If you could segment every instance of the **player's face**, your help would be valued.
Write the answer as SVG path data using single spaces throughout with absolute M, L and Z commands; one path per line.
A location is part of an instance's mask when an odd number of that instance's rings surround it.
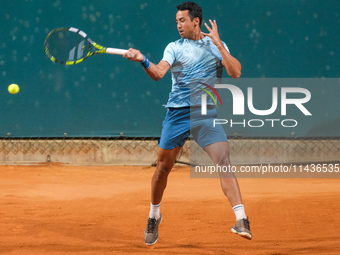
M 178 11 L 176 15 L 176 18 L 177 28 L 181 37 L 184 39 L 189 39 L 193 38 L 195 25 L 195 20 L 194 18 L 191 22 L 191 19 L 189 15 L 188 10 L 183 10 L 185 11 Z

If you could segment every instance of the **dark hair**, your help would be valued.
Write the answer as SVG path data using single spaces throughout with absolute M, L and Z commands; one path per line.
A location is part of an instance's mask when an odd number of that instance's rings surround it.
M 188 13 L 191 18 L 191 22 L 194 18 L 198 17 L 200 21 L 199 22 L 199 26 L 201 26 L 202 20 L 202 8 L 197 4 L 191 1 L 187 1 L 187 2 L 181 4 L 177 6 L 177 10 L 179 11 L 188 10 Z

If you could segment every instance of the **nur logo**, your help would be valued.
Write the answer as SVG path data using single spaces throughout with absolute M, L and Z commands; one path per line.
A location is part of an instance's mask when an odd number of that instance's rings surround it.
M 281 110 L 281 115 L 283 116 L 287 115 L 287 105 L 294 105 L 306 116 L 310 116 L 312 115 L 306 108 L 303 104 L 309 102 L 311 98 L 311 92 L 305 88 L 295 87 L 281 87 L 281 102 L 280 106 Z M 269 109 L 261 110 L 255 108 L 253 104 L 253 88 L 248 86 L 247 91 L 247 104 L 249 111 L 255 115 L 262 116 L 266 116 L 270 115 L 276 111 L 278 107 L 279 102 L 278 97 L 278 87 L 272 87 L 272 105 Z M 215 87 L 219 89 L 226 88 L 231 92 L 233 100 L 233 115 L 245 115 L 245 98 L 243 93 L 241 89 L 234 85 L 228 84 L 216 84 Z M 207 102 L 207 95 L 202 93 L 201 104 L 201 114 L 206 116 Z M 222 106 L 222 103 L 220 97 L 216 90 L 212 87 L 204 83 L 201 83 L 215 93 L 219 100 Z M 305 95 L 304 97 L 296 98 L 288 98 L 288 95 L 292 93 Z M 217 105 L 216 101 L 211 92 L 206 89 L 202 88 L 200 89 L 204 91 L 213 99 L 215 105 Z
M 203 91 L 206 92 L 207 94 L 203 94 L 202 95 L 201 100 L 201 104 L 202 108 L 201 109 L 201 113 L 202 115 L 206 115 L 207 113 L 207 95 L 208 94 L 212 99 L 214 102 L 215 106 L 217 106 L 217 103 L 212 93 L 208 90 L 204 88 L 199 88 Z M 217 97 L 221 105 L 222 105 L 222 102 L 220 97 L 216 90 L 211 86 L 207 84 L 201 82 L 201 84 L 205 86 L 211 90 Z

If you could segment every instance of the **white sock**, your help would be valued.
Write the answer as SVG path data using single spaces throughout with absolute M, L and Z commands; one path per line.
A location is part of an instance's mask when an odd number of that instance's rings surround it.
M 160 217 L 160 207 L 161 203 L 157 204 L 159 205 L 153 205 L 151 202 L 150 204 L 150 209 L 149 218 L 153 218 L 153 216 L 156 220 L 157 219 Z
M 239 204 L 237 205 L 232 208 L 235 214 L 236 218 L 236 220 L 241 220 L 239 219 L 247 218 L 247 216 L 246 216 L 243 204 Z

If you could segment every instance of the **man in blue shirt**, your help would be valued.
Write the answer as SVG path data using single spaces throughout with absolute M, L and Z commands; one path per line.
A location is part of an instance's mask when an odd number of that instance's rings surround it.
M 171 43 L 165 49 L 163 58 L 157 65 L 150 62 L 140 51 L 131 48 L 123 55 L 130 60 L 141 62 L 147 74 L 153 79 L 157 81 L 163 78 L 171 67 L 172 79 L 172 87 L 166 107 L 168 108 L 166 117 L 163 123 L 163 127 L 159 145 L 157 167 L 152 179 L 151 190 L 151 206 L 148 220 L 144 235 L 146 244 L 151 245 L 157 242 L 158 236 L 158 227 L 162 219 L 160 208 L 162 197 L 167 184 L 167 178 L 175 162 L 176 156 L 185 142 L 190 132 L 190 107 L 199 105 L 202 91 L 199 84 L 208 84 L 212 87 L 222 75 L 223 66 L 231 78 L 239 78 L 241 74 L 241 63 L 230 54 L 227 45 L 220 40 L 216 21 L 209 20 L 210 25 L 204 24 L 209 33 L 201 32 L 202 8 L 195 3 L 189 1 L 177 6 L 176 23 L 181 39 Z M 229 144 L 223 129 L 213 129 L 209 126 L 201 123 L 195 127 L 191 126 L 191 132 L 196 141 L 208 153 L 215 165 L 224 166 L 229 166 Z M 237 180 L 232 172 L 220 178 L 222 189 L 232 206 L 236 216 L 236 222 L 231 231 L 248 239 L 252 238 L 248 219 L 245 213 Z M 207 101 L 208 109 L 208 116 L 217 116 L 215 107 L 210 97 Z

